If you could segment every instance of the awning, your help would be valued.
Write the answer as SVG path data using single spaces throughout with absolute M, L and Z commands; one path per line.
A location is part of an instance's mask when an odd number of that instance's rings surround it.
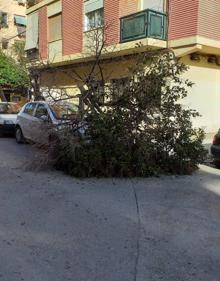
M 39 38 L 38 31 L 38 23 L 39 19 L 38 12 L 34 12 L 36 13 L 29 14 L 27 17 L 27 24 L 26 35 L 26 39 L 25 50 L 29 50 L 38 48 L 38 36 Z
M 26 26 L 26 18 L 23 16 L 16 16 L 15 14 L 14 19 L 14 21 L 16 25 Z

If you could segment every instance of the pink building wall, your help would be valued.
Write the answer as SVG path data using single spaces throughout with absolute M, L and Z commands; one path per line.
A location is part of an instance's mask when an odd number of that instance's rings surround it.
M 216 40 L 220 40 L 220 0 L 170 0 L 169 15 L 169 40 L 175 40 L 198 35 Z M 81 52 L 83 47 L 84 15 L 84 0 L 62 0 L 62 13 L 63 51 L 63 55 L 69 55 Z M 107 45 L 119 43 L 120 39 L 120 17 L 137 12 L 139 8 L 139 0 L 104 0 L 104 18 L 106 26 L 106 33 L 105 33 Z M 40 56 L 45 59 L 48 56 L 47 29 L 47 7 L 42 7 L 39 12 L 39 46 Z
M 63 7 L 62 8 L 62 18 L 63 46 L 63 55 L 68 55 L 78 53 L 82 51 L 83 39 L 83 25 L 84 21 L 83 12 L 83 0 L 63 0 L 62 3 Z
M 39 54 L 41 59 L 47 59 L 48 55 L 48 47 L 47 30 L 47 7 L 42 7 L 39 12 Z
M 198 29 L 198 18 L 199 4 L 199 0 L 170 0 L 169 11 L 169 27 L 170 25 L 169 32 L 169 38 L 170 40 L 179 39 L 183 38 L 197 35 Z

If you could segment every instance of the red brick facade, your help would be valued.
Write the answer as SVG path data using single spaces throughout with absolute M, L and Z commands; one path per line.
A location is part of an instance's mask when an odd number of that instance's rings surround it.
M 120 0 L 120 12 L 119 10 L 120 17 L 121 17 L 137 12 L 139 7 L 139 2 L 141 1 L 137 0 Z
M 170 0 L 170 8 L 169 12 L 170 24 L 169 39 L 174 40 L 197 35 L 209 38 L 215 40 L 220 40 L 220 1 L 218 0 Z
M 48 55 L 48 48 L 47 31 L 47 7 L 44 7 L 40 9 L 39 14 L 39 54 L 41 59 L 47 59 Z
M 120 25 L 119 16 L 120 18 L 119 11 L 119 6 L 120 0 L 113 0 L 115 1 L 109 0 L 105 0 L 104 3 L 104 10 L 105 34 L 105 38 L 107 45 L 118 43 L 120 39 Z
M 84 21 L 83 12 L 83 0 L 63 0 L 62 3 L 63 7 L 62 8 L 62 15 L 63 23 L 62 21 L 63 39 L 63 55 L 69 55 L 81 52 L 82 51 L 83 37 L 83 25 Z
M 220 1 L 218 0 L 202 0 L 201 2 L 200 0 L 199 11 L 199 21 L 198 34 L 205 37 L 216 40 L 220 40 Z
M 195 36 L 197 35 L 220 41 L 220 0 L 169 0 L 169 40 L 175 40 Z M 62 0 L 62 13 L 63 55 L 70 55 L 82 52 L 83 44 L 84 16 L 84 0 Z M 120 42 L 120 17 L 137 12 L 140 8 L 140 0 L 104 0 L 104 18 L 106 29 L 105 36 L 107 45 L 116 44 Z M 48 55 L 47 30 L 47 7 L 45 6 L 39 10 L 39 52 L 42 59 L 46 59 Z
M 170 27 L 169 34 L 169 38 L 170 40 L 179 39 L 183 38 L 197 35 L 198 31 L 198 18 L 199 4 L 200 0 L 170 0 L 170 5 L 169 9 L 170 21 L 169 25 Z
M 138 11 L 138 9 L 139 3 L 138 5 L 139 0 L 113 0 L 115 1 L 109 0 L 105 0 L 104 3 L 104 13 L 105 17 L 106 33 L 106 39 L 107 45 L 109 45 L 119 43 L 120 39 L 120 17 L 134 13 Z

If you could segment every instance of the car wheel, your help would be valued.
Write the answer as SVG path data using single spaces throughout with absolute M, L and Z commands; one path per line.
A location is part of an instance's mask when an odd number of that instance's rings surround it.
M 15 133 L 16 142 L 19 144 L 23 144 L 25 141 L 22 131 L 20 127 L 17 127 Z

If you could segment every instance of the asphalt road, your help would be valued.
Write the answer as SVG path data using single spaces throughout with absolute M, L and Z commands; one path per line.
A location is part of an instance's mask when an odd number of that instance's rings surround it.
M 220 281 L 220 171 L 205 167 L 191 177 L 166 177 L 146 179 L 121 180 L 117 179 L 96 179 L 82 180 L 71 178 L 55 171 L 45 170 L 37 171 L 33 169 L 32 160 L 36 151 L 32 149 L 30 145 L 17 145 L 13 139 L 1 138 L 0 144 L 0 281 L 138 281 Z

